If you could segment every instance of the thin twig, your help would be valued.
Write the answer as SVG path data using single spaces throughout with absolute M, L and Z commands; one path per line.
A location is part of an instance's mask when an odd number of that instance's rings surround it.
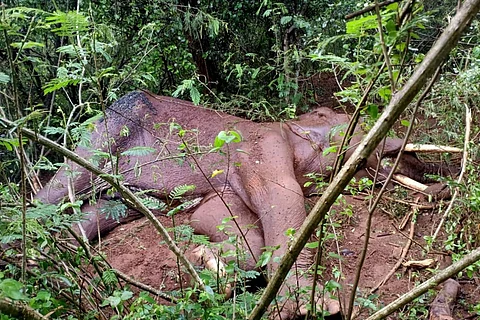
M 358 16 L 374 10 L 377 5 L 370 5 L 360 10 L 349 14 L 344 17 L 346 18 L 344 19 L 349 20 Z M 391 4 L 397 2 L 401 1 L 399 0 L 388 0 L 380 3 L 378 3 L 378 7 L 383 7 Z
M 151 293 L 163 299 L 173 303 L 177 303 L 178 299 L 152 287 L 141 282 L 137 281 L 120 271 L 116 269 L 111 269 L 112 273 L 113 272 L 120 278 L 126 282 L 134 286 Z

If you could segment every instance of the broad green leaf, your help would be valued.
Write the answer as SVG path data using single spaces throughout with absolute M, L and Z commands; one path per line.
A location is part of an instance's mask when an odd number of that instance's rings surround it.
M 29 49 L 31 48 L 38 47 L 42 47 L 46 46 L 42 43 L 36 42 L 28 41 L 24 43 L 20 42 L 17 42 L 11 43 L 11 46 L 15 48 Z
M 13 148 L 19 146 L 19 140 L 17 139 L 4 138 L 0 138 L 0 146 L 6 147 L 7 151 L 13 151 Z
M 373 104 L 369 104 L 367 108 L 367 112 L 372 119 L 375 120 L 378 118 L 378 106 Z
M 122 156 L 145 156 L 153 153 L 156 152 L 156 149 L 151 147 L 137 146 L 135 147 L 133 147 L 121 153 Z
M 307 248 L 314 249 L 318 248 L 319 244 L 319 241 L 314 241 L 316 242 L 311 242 L 306 244 L 305 247 Z
M 368 16 L 362 17 L 358 19 L 352 20 L 347 22 L 346 29 L 347 34 L 359 34 L 366 30 L 373 29 L 377 28 L 377 19 L 375 15 L 370 15 Z
M 336 153 L 337 151 L 337 146 L 331 146 L 323 150 L 322 155 L 325 156 L 331 153 Z
M 190 89 L 190 97 L 195 105 L 198 105 L 200 102 L 200 97 L 201 97 L 200 93 L 196 87 L 192 86 Z
M 9 75 L 5 73 L 0 71 L 0 84 L 5 84 L 9 83 L 10 79 Z
M 385 102 L 389 102 L 392 94 L 391 89 L 388 87 L 383 87 L 378 90 L 379 97 L 380 96 Z
M 214 147 L 217 149 L 221 148 L 224 145 L 225 141 L 226 140 L 221 139 L 218 134 L 215 138 L 214 143 Z
M 269 262 L 273 254 L 273 252 L 269 250 L 270 251 L 264 251 L 261 255 L 257 262 L 257 267 L 262 267 L 266 266 Z
M 0 282 L 0 293 L 14 300 L 22 300 L 26 299 L 26 297 L 22 292 L 23 285 L 19 282 L 13 279 L 8 278 Z
M 410 125 L 410 122 L 409 121 L 404 119 L 405 120 L 401 120 L 401 125 L 407 127 L 411 126 Z

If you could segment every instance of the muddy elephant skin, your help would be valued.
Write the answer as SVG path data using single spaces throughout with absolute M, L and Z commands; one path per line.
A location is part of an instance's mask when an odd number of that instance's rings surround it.
M 92 148 L 78 147 L 75 153 L 87 159 L 94 157 L 93 149 L 108 152 L 116 157 L 115 161 L 105 160 L 99 165 L 110 172 L 123 175 L 123 183 L 132 188 L 147 190 L 156 197 L 164 198 L 177 186 L 186 184 L 196 186 L 187 196 L 207 197 L 192 216 L 192 224 L 197 232 L 207 234 L 215 241 L 222 241 L 225 236 L 217 234 L 215 226 L 220 224 L 221 217 L 238 216 L 241 225 L 256 225 L 260 228 L 247 231 L 247 240 L 251 244 L 253 256 L 259 256 L 263 247 L 281 245 L 274 255 L 281 256 L 286 252 L 289 239 L 284 232 L 291 228 L 298 230 L 306 218 L 304 196 L 314 191 L 314 186 L 304 187 L 307 181 L 306 174 L 313 173 L 323 177 L 327 181 L 336 156 L 335 152 L 323 153 L 331 146 L 340 143 L 349 118 L 324 107 L 287 122 L 257 123 L 220 112 L 207 109 L 174 98 L 157 96 L 143 91 L 128 94 L 113 104 L 106 112 L 106 118 L 97 122 L 90 138 Z M 46 203 L 57 203 L 68 196 L 67 184 L 69 171 L 77 172 L 72 179 L 75 193 L 80 194 L 91 188 L 93 177 L 88 171 L 69 161 L 35 197 Z M 434 173 L 438 168 L 429 167 L 421 162 L 411 153 L 404 156 L 402 173 L 421 181 L 425 173 Z M 211 152 L 213 142 L 220 131 L 234 131 L 241 136 L 242 141 L 223 145 L 221 152 Z M 387 139 L 383 156 L 395 156 L 400 149 L 401 139 Z M 297 260 L 297 268 L 308 268 L 312 262 L 311 254 L 305 249 Z M 366 162 L 361 172 L 376 168 L 378 159 L 382 158 L 378 147 L 376 151 Z M 92 240 L 97 233 L 96 217 L 83 225 L 87 235 Z M 362 136 L 362 132 L 356 132 L 346 153 L 347 159 Z M 101 219 L 100 232 L 104 232 L 113 228 L 117 223 Z M 136 147 L 148 147 L 147 152 L 131 152 Z M 277 267 L 274 261 L 268 266 L 272 271 Z M 299 280 L 300 285 L 308 285 L 308 281 Z

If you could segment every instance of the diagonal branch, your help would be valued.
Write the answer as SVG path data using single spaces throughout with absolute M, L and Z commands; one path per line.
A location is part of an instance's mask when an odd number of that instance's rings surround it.
M 283 257 L 279 267 L 269 283 L 257 305 L 250 315 L 248 320 L 255 320 L 260 319 L 267 307 L 274 298 L 290 269 L 307 242 L 310 236 L 315 230 L 318 224 L 324 217 L 330 207 L 351 179 L 359 166 L 366 159 L 385 136 L 388 131 L 427 81 L 448 56 L 451 50 L 455 46 L 467 24 L 476 14 L 480 8 L 480 0 L 467 0 L 440 37 L 430 50 L 409 80 L 402 89 L 394 95 L 389 105 L 370 131 L 361 142 L 355 151 L 318 201 L 305 221 L 298 233 L 298 237 L 291 246 L 290 250 Z

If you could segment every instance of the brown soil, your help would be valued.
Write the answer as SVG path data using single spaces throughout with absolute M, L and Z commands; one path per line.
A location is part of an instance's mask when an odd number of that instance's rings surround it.
M 106 237 L 101 244 L 112 266 L 129 275 L 138 281 L 164 291 L 178 290 L 180 286 L 180 276 L 175 257 L 166 246 L 158 234 L 147 220 L 141 219 L 119 227 Z M 412 209 L 407 205 L 385 200 L 381 207 L 374 212 L 369 247 L 361 278 L 357 296 L 368 298 L 373 287 L 388 274 L 399 259 L 409 233 L 410 221 L 403 231 L 398 230 L 399 220 Z M 332 277 L 333 267 L 340 268 L 344 279 L 339 281 L 343 289 L 339 294 L 342 305 L 346 304 L 364 242 L 368 202 L 360 197 L 345 196 L 352 208 L 353 216 L 349 218 L 341 213 L 342 207 L 335 208 L 337 213 L 332 217 L 342 226 L 335 230 L 330 227 L 329 232 L 335 233 L 337 241 L 331 241 L 327 247 L 327 252 L 338 253 L 342 258 L 339 264 L 339 259 L 327 258 L 324 263 L 327 267 L 325 278 Z M 395 299 L 432 275 L 431 270 L 443 268 L 448 265 L 449 256 L 440 254 L 425 254 L 424 245 L 424 236 L 432 234 L 440 218 L 433 210 L 422 210 L 418 215 L 413 238 L 414 242 L 411 246 L 405 261 L 433 258 L 436 262 L 428 268 L 418 269 L 400 267 L 388 281 L 374 293 L 379 297 L 370 300 L 378 306 L 387 304 Z M 461 319 L 469 315 L 465 307 L 469 304 L 476 304 L 475 297 L 478 290 L 474 283 L 462 283 L 462 288 L 459 295 L 466 303 L 456 305 L 454 319 Z M 361 313 L 357 319 L 364 319 L 371 311 L 368 307 L 357 311 Z M 177 217 L 177 222 L 188 222 L 189 214 L 183 213 Z M 170 218 L 160 216 L 160 221 L 167 227 L 172 226 Z M 182 276 L 182 286 L 189 286 L 188 277 Z M 427 296 L 427 303 L 433 300 L 434 296 Z M 388 319 L 399 319 L 397 314 Z M 419 319 L 427 319 L 419 313 Z

